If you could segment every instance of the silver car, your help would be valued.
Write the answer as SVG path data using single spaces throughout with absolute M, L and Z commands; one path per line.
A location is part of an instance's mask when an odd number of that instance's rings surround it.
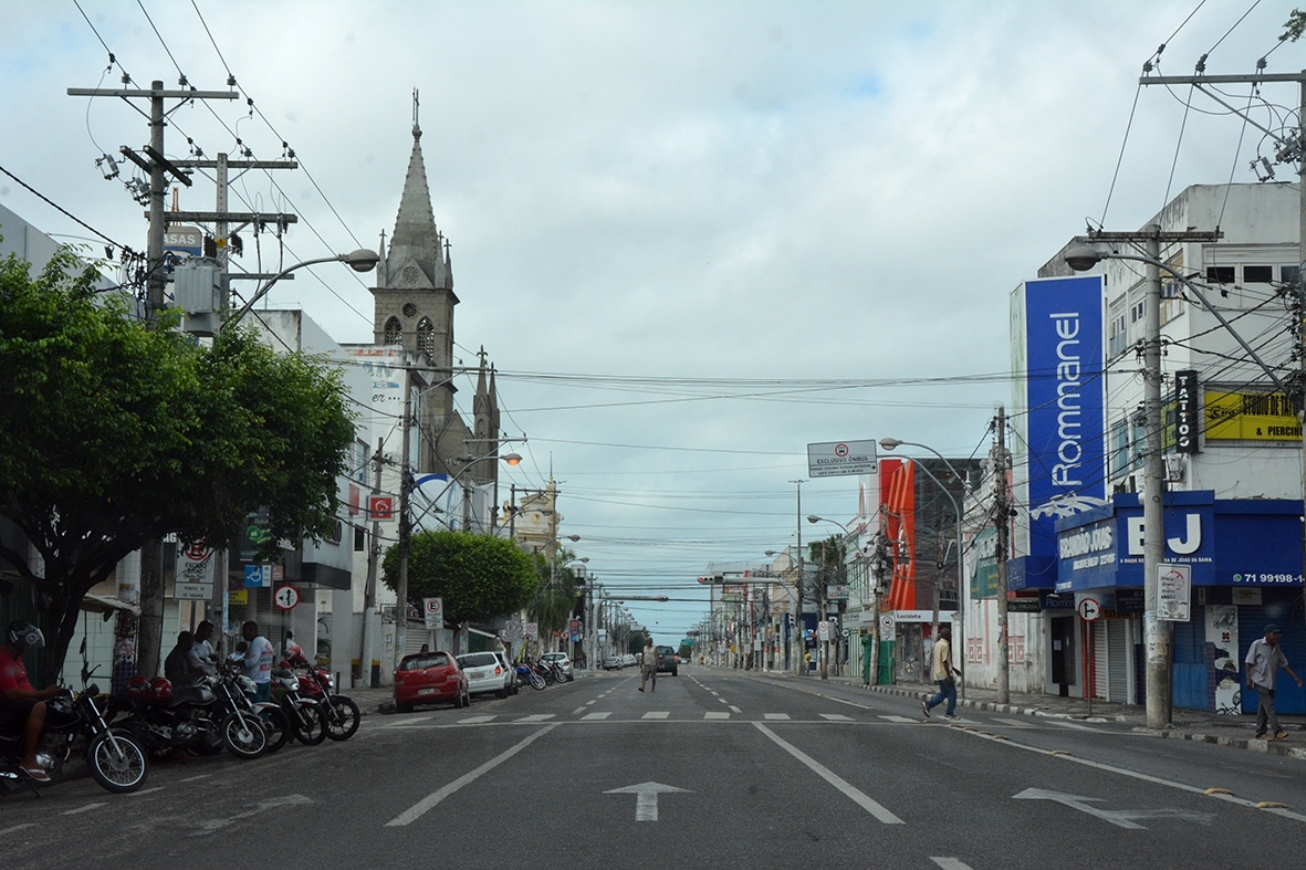
M 492 693 L 503 699 L 508 694 L 505 682 L 504 666 L 494 652 L 463 653 L 455 658 L 467 677 L 469 695 Z

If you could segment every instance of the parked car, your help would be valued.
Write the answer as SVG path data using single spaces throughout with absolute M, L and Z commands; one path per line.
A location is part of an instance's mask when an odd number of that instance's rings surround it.
M 394 695 L 396 711 L 402 713 L 411 712 L 415 705 L 451 702 L 455 708 L 461 708 L 470 703 L 469 683 L 466 676 L 451 653 L 444 650 L 406 655 L 400 662 L 395 676 Z
M 520 686 L 516 670 L 508 660 L 506 654 L 502 651 L 495 651 L 494 654 L 499 661 L 500 665 L 504 670 L 504 687 L 508 695 L 514 695 L 518 693 Z
M 467 676 L 470 695 L 492 693 L 501 698 L 507 697 L 504 668 L 493 652 L 474 652 L 457 656 L 458 663 Z
M 604 657 L 602 666 L 604 670 L 618 670 L 623 668 L 624 664 L 621 656 L 614 654 Z
M 565 653 L 559 652 L 544 653 L 541 657 L 541 661 L 553 663 L 558 667 L 564 678 L 568 683 L 575 680 L 573 663 Z
M 623 667 L 632 667 L 636 665 L 638 660 L 634 654 L 628 653 L 623 656 Z
M 659 673 L 669 672 L 673 676 L 678 676 L 678 660 L 674 649 L 669 646 L 656 646 L 657 658 L 658 662 L 657 671 Z

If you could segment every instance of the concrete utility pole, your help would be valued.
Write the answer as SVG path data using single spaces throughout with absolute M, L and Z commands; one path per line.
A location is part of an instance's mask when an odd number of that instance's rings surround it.
M 159 313 L 164 307 L 165 274 L 164 267 L 165 199 L 168 173 L 188 187 L 192 183 L 189 177 L 165 157 L 164 132 L 168 113 L 164 108 L 164 100 L 180 99 L 175 109 L 196 99 L 236 99 L 239 95 L 233 91 L 165 90 L 161 80 L 152 81 L 150 89 L 128 88 L 129 80 L 124 74 L 123 87 L 116 89 L 97 89 L 67 88 L 68 96 L 115 97 L 128 100 L 146 98 L 150 102 L 149 118 L 150 144 L 144 148 L 145 158 L 123 145 L 120 152 L 150 175 L 147 245 L 145 319 L 151 329 L 157 325 Z M 161 652 L 163 592 L 162 540 L 151 540 L 141 548 L 140 589 L 141 614 L 137 640 L 137 669 L 143 676 L 152 677 L 157 673 Z M 225 577 L 217 577 L 215 586 L 225 581 Z
M 995 425 L 996 439 L 992 459 L 995 476 L 994 516 L 996 537 L 997 601 L 999 644 L 997 686 L 998 692 L 998 703 L 1009 704 L 1010 698 L 1008 623 L 1009 619 L 1008 592 L 1008 537 L 1010 508 L 1007 497 L 1007 452 L 1005 446 L 1006 419 L 1004 405 L 998 404 Z
M 796 485 L 797 497 L 797 507 L 796 511 L 797 521 L 797 575 L 796 584 L 795 621 L 794 631 L 797 637 L 796 673 L 801 676 L 806 676 L 806 664 L 804 660 L 806 651 L 806 647 L 803 626 L 803 605 L 804 563 L 802 548 L 802 534 L 801 485 L 806 481 L 802 479 L 788 481 Z
M 366 666 L 368 676 L 363 679 L 373 688 L 380 688 L 380 661 L 375 656 L 376 639 L 374 635 L 373 621 L 376 608 L 376 596 L 380 550 L 380 522 L 374 515 L 367 543 L 367 574 L 365 586 L 363 620 L 359 661 L 361 670 Z M 379 495 L 382 487 L 383 446 L 384 440 L 379 438 L 373 461 L 373 495 Z
M 402 421 L 401 474 L 399 494 L 399 522 L 397 548 L 396 583 L 396 619 L 394 664 L 396 670 L 405 653 L 408 612 L 408 569 L 411 532 L 409 505 L 411 484 L 410 449 L 410 435 L 412 420 L 412 383 L 411 366 L 406 366 L 404 386 L 405 395 Z

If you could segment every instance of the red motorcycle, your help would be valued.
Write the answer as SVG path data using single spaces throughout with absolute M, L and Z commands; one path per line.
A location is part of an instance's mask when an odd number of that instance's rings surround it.
M 290 661 L 282 663 L 282 667 L 289 667 L 299 678 L 299 690 L 303 696 L 314 700 L 319 704 L 328 738 L 339 741 L 346 740 L 354 735 L 359 728 L 361 715 L 358 705 L 347 696 L 334 693 L 335 681 L 326 668 L 312 664 L 299 656 Z

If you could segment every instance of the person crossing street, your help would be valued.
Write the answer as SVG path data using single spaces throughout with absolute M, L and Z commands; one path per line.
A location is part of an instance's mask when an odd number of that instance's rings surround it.
M 651 686 L 650 691 L 655 691 L 658 667 L 658 655 L 651 636 L 647 640 L 641 658 L 641 682 L 638 690 L 643 693 L 646 682 L 651 679 Z
M 931 709 L 947 700 L 945 716 L 950 719 L 955 717 L 957 698 L 956 683 L 954 677 L 960 677 L 962 672 L 951 663 L 951 637 L 950 626 L 944 625 L 939 628 L 939 639 L 933 646 L 932 656 L 931 679 L 937 682 L 940 690 L 938 694 L 927 701 L 922 702 L 925 719 L 931 718 Z

